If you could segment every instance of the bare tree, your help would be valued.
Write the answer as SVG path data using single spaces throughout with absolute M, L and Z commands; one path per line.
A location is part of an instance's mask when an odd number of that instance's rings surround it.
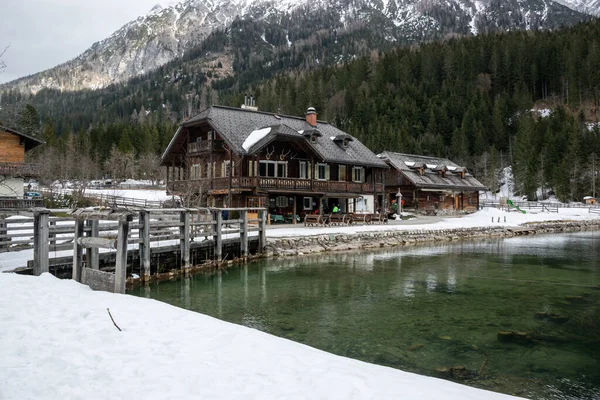
M 6 64 L 3 60 L 3 57 L 6 52 L 10 46 L 10 44 L 9 44 L 1 51 L 0 52 L 0 73 L 4 71 L 4 68 L 5 70 L 7 66 Z
M 138 177 L 143 179 L 147 179 L 151 180 L 153 186 L 156 182 L 160 180 L 161 174 L 160 157 L 153 153 L 149 152 L 141 155 L 138 161 Z
M 124 179 L 133 177 L 135 172 L 135 162 L 133 155 L 129 153 L 123 153 L 114 145 L 110 152 L 109 156 L 105 162 L 105 172 L 107 172 L 112 179 Z

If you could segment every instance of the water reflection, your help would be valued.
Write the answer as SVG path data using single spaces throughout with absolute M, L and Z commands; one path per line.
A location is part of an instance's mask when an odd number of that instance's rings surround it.
M 287 338 L 338 354 L 429 375 L 435 374 L 435 368 L 461 365 L 471 371 L 479 371 L 484 360 L 488 359 L 483 375 L 464 382 L 479 387 L 536 398 L 591 398 L 600 394 L 600 373 L 597 368 L 600 351 L 599 292 L 600 279 L 598 233 L 587 233 L 453 243 L 429 247 L 411 247 L 367 253 L 324 254 L 313 257 L 289 258 L 258 263 L 213 274 L 195 276 L 178 284 L 170 282 L 149 286 L 150 295 L 154 298 Z M 504 331 L 525 331 L 538 338 L 525 343 L 498 341 L 498 333 Z M 565 315 L 569 319 L 560 323 L 553 322 L 547 315 Z M 149 290 L 142 288 L 136 294 L 146 296 Z

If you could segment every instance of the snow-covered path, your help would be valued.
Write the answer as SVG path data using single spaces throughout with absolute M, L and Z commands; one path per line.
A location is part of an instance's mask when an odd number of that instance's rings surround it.
M 73 281 L 56 279 L 47 273 L 39 277 L 0 274 L 0 394 L 1 400 L 54 399 L 287 399 L 439 399 L 481 400 L 508 399 L 512 397 L 341 357 L 249 328 L 232 324 L 156 301 L 132 296 L 93 291 Z M 123 331 L 119 332 L 110 320 L 107 307 Z

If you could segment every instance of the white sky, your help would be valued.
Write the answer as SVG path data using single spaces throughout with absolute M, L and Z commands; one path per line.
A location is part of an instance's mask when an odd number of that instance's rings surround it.
M 0 27 L 0 50 L 10 45 L 3 58 L 8 67 L 0 75 L 0 83 L 45 70 L 74 58 L 89 48 L 92 44 L 109 36 L 125 24 L 148 12 L 156 3 L 161 5 L 177 3 L 173 0 L 2 0 L 0 7 L 1 22 Z

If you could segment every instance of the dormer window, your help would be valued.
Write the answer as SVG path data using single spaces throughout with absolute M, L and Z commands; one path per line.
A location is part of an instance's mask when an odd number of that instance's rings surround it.
M 346 148 L 349 146 L 349 142 L 355 140 L 349 135 L 345 134 L 341 134 L 330 138 L 334 141 L 334 142 L 344 148 Z
M 310 130 L 299 131 L 305 138 L 309 139 L 311 143 L 316 143 L 319 136 L 322 136 L 321 132 L 317 129 L 308 129 Z

